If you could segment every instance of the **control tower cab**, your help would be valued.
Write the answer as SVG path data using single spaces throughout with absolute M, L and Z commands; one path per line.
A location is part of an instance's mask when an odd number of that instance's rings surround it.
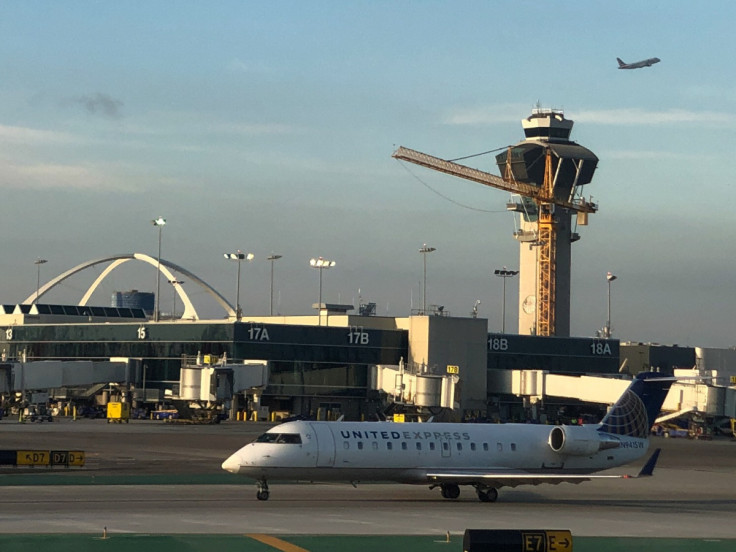
M 561 110 L 534 108 L 531 116 L 521 121 L 525 136 L 524 140 L 495 157 L 497 164 L 503 175 L 510 169 L 511 174 L 505 174 L 505 178 L 510 178 L 517 181 L 543 186 L 545 174 L 545 158 L 546 148 L 550 148 L 552 155 L 553 171 L 555 175 L 554 196 L 560 199 L 571 199 L 570 194 L 576 187 L 591 183 L 598 161 L 597 156 L 588 149 L 569 140 L 574 122 L 566 118 Z M 510 163 L 507 162 L 510 154 Z

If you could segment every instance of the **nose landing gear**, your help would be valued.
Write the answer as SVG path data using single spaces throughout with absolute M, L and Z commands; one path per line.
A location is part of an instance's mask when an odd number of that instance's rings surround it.
M 257 491 L 256 498 L 261 501 L 268 500 L 269 496 L 269 492 L 268 485 L 266 480 L 258 480 L 257 483 Z
M 448 499 L 458 499 L 460 492 L 459 485 L 452 483 L 444 483 L 440 485 L 442 497 Z

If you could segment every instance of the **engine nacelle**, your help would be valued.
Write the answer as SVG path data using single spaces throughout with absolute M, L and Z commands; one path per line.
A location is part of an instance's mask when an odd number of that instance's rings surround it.
M 616 448 L 620 446 L 620 441 L 614 438 L 603 435 L 598 432 L 594 426 L 555 426 L 551 431 L 549 435 L 548 443 L 552 450 L 560 454 L 579 456 L 588 456 L 605 449 Z

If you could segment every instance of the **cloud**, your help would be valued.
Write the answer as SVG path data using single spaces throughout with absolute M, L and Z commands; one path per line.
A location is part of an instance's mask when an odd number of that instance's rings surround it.
M 124 192 L 137 193 L 144 191 L 144 187 L 138 184 L 139 180 L 131 177 L 129 167 L 113 164 L 86 164 L 28 163 L 24 164 L 6 159 L 0 159 L 0 181 L 4 190 L 59 190 L 68 191 L 72 190 L 97 193 L 116 192 Z
M 604 155 L 607 160 L 617 159 L 622 160 L 651 160 L 655 159 L 662 160 L 668 160 L 684 162 L 694 162 L 713 161 L 718 160 L 718 156 L 700 153 L 690 154 L 679 152 L 648 150 L 607 150 Z
M 736 122 L 736 115 L 710 111 L 694 111 L 682 109 L 654 110 L 647 110 L 640 108 L 622 108 L 618 109 L 566 111 L 566 116 L 577 122 L 592 123 L 605 125 L 624 126 L 676 125 L 681 124 L 699 124 L 707 126 L 729 124 Z M 444 124 L 457 125 L 485 125 L 514 122 L 518 122 L 521 118 L 518 114 L 531 113 L 530 107 L 519 104 L 501 104 L 471 108 L 459 108 L 447 114 L 443 119 Z
M 71 100 L 72 104 L 80 105 L 89 113 L 93 115 L 102 115 L 111 118 L 119 118 L 121 115 L 121 109 L 124 104 L 122 101 L 115 99 L 105 93 L 97 93 L 78 97 Z
M 53 144 L 64 144 L 79 143 L 78 139 L 72 135 L 67 133 L 13 126 L 0 125 L 0 142 L 28 145 Z
M 453 109 L 443 117 L 443 123 L 450 125 L 482 125 L 516 123 L 517 125 L 522 118 L 520 114 L 530 113 L 533 106 L 525 104 L 497 104 L 499 105 L 484 106 Z
M 95 171 L 87 167 L 71 165 L 50 164 L 23 165 L 5 161 L 0 163 L 0 177 L 3 181 L 3 187 L 13 189 L 80 189 L 93 190 L 98 188 L 100 177 Z
M 258 73 L 263 74 L 274 72 L 269 67 L 258 61 L 254 62 L 252 61 L 244 61 L 238 58 L 234 58 L 226 64 L 226 70 L 233 74 L 247 74 Z
M 216 133 L 220 133 L 242 135 L 273 135 L 294 134 L 302 132 L 299 128 L 291 125 L 279 123 L 224 123 L 222 124 L 215 124 L 207 126 L 207 130 Z
M 662 125 L 692 123 L 702 123 L 707 125 L 728 123 L 732 123 L 736 119 L 734 115 L 721 112 L 705 111 L 693 111 L 681 109 L 658 110 L 650 111 L 639 108 L 622 108 L 620 109 L 581 111 L 571 114 L 571 118 L 577 122 L 581 122 L 623 126 L 654 125 Z

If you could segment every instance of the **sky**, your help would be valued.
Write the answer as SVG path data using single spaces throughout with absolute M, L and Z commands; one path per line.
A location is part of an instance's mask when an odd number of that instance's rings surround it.
M 274 265 L 274 311 L 288 315 L 311 314 L 319 293 L 319 273 L 308 260 L 320 256 L 337 262 L 322 274 L 323 301 L 338 303 L 376 302 L 378 315 L 405 316 L 422 305 L 423 243 L 437 249 L 427 256 L 427 303 L 442 305 L 452 316 L 469 316 L 475 302 L 490 331 L 501 331 L 502 283 L 492 270 L 519 267 L 514 217 L 504 210 L 509 194 L 394 160 L 390 155 L 400 145 L 450 159 L 501 148 L 524 139 L 520 121 L 537 105 L 563 110 L 576 123 L 571 137 L 600 158 L 594 180 L 583 191 L 600 205 L 573 246 L 571 328 L 574 336 L 591 336 L 607 322 L 608 270 L 618 277 L 611 287 L 612 335 L 620 340 L 724 348 L 736 345 L 733 221 L 735 171 L 732 163 L 736 117 L 736 34 L 736 2 L 714 0 L 703 10 L 686 1 L 344 1 L 28 1 L 0 3 L 0 93 L 1 301 L 15 305 L 34 293 L 39 273 L 41 283 L 85 261 L 127 252 L 157 255 L 158 231 L 151 219 L 164 216 L 161 257 L 193 272 L 235 303 L 237 266 L 222 255 L 240 249 L 256 256 L 242 265 L 240 302 L 247 316 L 269 314 L 271 253 L 283 255 Z M 108 306 L 113 290 L 156 290 L 155 269 L 128 262 L 110 275 L 90 302 Z M 65 281 L 42 298 L 42 302 L 76 303 L 105 266 L 99 265 Z M 225 313 L 202 290 L 183 283 L 203 318 L 221 318 Z M 518 286 L 513 278 L 506 287 L 507 330 L 516 328 Z M 647 69 L 618 71 L 616 56 L 630 62 L 656 56 L 663 62 Z M 499 175 L 492 154 L 465 163 Z M 174 300 L 164 281 L 161 294 L 162 311 Z

